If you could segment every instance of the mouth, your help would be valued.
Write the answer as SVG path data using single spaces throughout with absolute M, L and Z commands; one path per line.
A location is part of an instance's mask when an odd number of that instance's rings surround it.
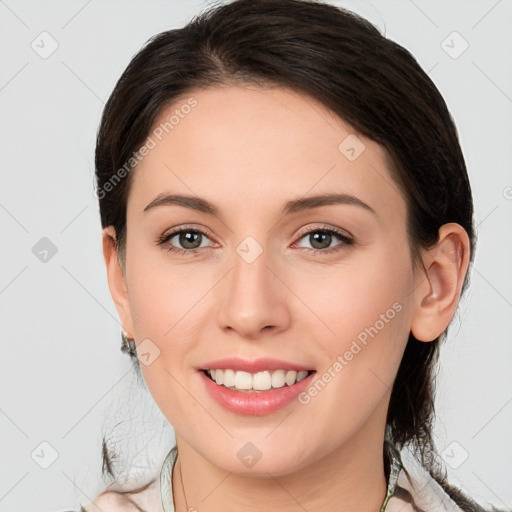
M 293 386 L 305 379 L 317 371 L 313 370 L 293 370 L 285 369 L 265 370 L 252 373 L 245 371 L 230 369 L 211 368 L 201 370 L 207 378 L 219 386 L 233 391 L 247 393 L 262 393 Z
M 263 358 L 252 360 L 237 358 L 226 358 L 207 362 L 197 369 L 208 395 L 222 407 L 231 413 L 247 416 L 262 416 L 269 415 L 295 403 L 297 398 L 312 382 L 317 371 L 301 364 L 272 358 Z

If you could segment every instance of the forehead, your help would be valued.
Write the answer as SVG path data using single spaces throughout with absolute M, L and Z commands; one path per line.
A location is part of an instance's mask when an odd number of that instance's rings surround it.
M 260 210 L 263 204 L 281 206 L 284 200 L 318 193 L 337 192 L 355 195 L 378 211 L 390 210 L 398 216 L 406 214 L 403 198 L 386 165 L 384 148 L 372 140 L 357 133 L 352 127 L 313 98 L 285 88 L 262 89 L 255 86 L 238 87 L 225 86 L 193 91 L 184 95 L 161 111 L 149 134 L 153 147 L 135 169 L 132 183 L 133 199 L 142 208 L 156 195 L 163 192 L 174 192 L 200 195 L 226 207 L 240 208 L 242 204 L 245 212 Z

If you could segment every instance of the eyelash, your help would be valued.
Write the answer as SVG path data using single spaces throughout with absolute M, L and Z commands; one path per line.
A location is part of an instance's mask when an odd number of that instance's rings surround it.
M 315 232 L 327 233 L 331 235 L 335 235 L 342 243 L 328 249 L 302 248 L 303 249 L 314 254 L 320 253 L 324 255 L 337 251 L 344 247 L 354 245 L 354 240 L 343 232 L 334 228 L 328 227 L 317 227 L 304 232 L 299 235 L 299 240 Z M 185 232 L 191 232 L 200 234 L 208 238 L 210 238 L 206 232 L 200 229 L 184 226 L 179 229 L 158 237 L 156 241 L 157 245 L 162 246 L 175 236 Z M 180 249 L 169 244 L 166 250 L 175 254 L 183 255 L 187 254 L 191 254 L 195 255 L 202 248 L 188 249 Z

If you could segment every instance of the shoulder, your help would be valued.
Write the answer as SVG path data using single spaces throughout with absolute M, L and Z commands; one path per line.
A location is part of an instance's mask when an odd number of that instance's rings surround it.
M 92 502 L 84 506 L 84 508 L 79 512 L 163 512 L 160 495 L 160 488 L 157 480 L 150 483 L 137 492 L 125 493 L 114 491 L 107 491 L 102 493 Z
M 137 507 L 123 494 L 115 491 L 109 491 L 101 494 L 90 503 L 84 506 L 79 512 L 120 512 L 137 511 Z

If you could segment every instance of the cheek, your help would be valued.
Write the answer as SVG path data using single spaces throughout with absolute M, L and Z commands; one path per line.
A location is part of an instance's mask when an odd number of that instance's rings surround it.
M 330 389 L 320 401 L 324 407 L 335 404 L 341 408 L 332 413 L 343 415 L 346 410 L 370 412 L 391 388 L 406 345 L 410 329 L 410 318 L 412 275 L 406 271 L 408 263 L 406 252 L 401 259 L 399 254 L 377 254 L 372 262 L 368 260 L 356 268 L 345 268 L 331 274 L 331 280 L 321 278 L 316 280 L 316 292 L 309 291 L 313 310 L 321 312 L 323 323 L 330 328 L 318 341 L 323 355 L 322 370 L 318 376 Z M 323 384 L 319 383 L 317 388 L 322 389 Z
M 190 357 L 201 337 L 199 320 L 204 314 L 205 297 L 211 287 L 208 277 L 203 272 L 200 276 L 185 265 L 179 266 L 170 264 L 134 254 L 134 264 L 128 276 L 130 305 L 134 328 L 134 333 L 140 348 L 144 347 L 150 353 L 151 361 L 148 365 L 144 364 L 143 352 L 138 351 L 141 360 L 140 366 L 147 388 L 164 415 L 177 428 L 191 428 L 200 411 L 194 411 L 195 403 L 184 388 L 189 386 L 190 369 L 193 362 Z M 185 420 L 185 426 L 180 425 Z
M 157 344 L 161 344 L 163 350 L 172 342 L 174 348 L 174 343 L 187 343 L 187 338 L 179 335 L 188 332 L 194 325 L 193 319 L 201 309 L 200 305 L 211 286 L 211 281 L 207 270 L 198 271 L 198 267 L 192 264 L 178 264 L 166 258 L 165 250 L 160 248 L 149 250 L 141 246 L 134 244 L 131 254 L 131 261 L 127 261 L 127 276 L 130 307 L 136 335 L 139 339 L 150 338 Z
M 353 340 L 357 340 L 363 344 L 372 339 L 379 339 L 379 346 L 385 345 L 408 330 L 406 308 L 412 298 L 413 274 L 406 271 L 408 263 L 407 254 L 401 255 L 386 247 L 379 251 L 369 251 L 352 265 L 345 265 L 316 272 L 314 279 L 309 279 L 300 293 L 307 298 L 307 302 L 322 320 L 326 328 L 324 338 L 326 351 L 331 354 L 347 350 Z

